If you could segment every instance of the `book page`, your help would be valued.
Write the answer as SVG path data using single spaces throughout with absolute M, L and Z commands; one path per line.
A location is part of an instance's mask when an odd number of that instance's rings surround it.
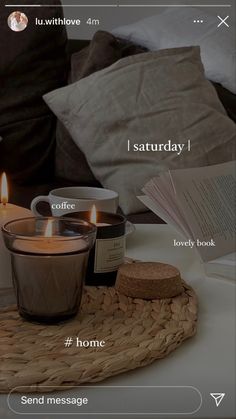
M 219 278 L 224 278 L 236 281 L 236 252 L 233 253 L 229 254 L 216 259 L 205 263 L 204 265 L 207 275 Z
M 193 233 L 195 241 L 204 242 L 215 242 L 214 246 L 198 246 L 198 249 L 204 261 L 211 260 L 234 251 L 235 241 L 235 199 L 236 183 L 235 162 L 229 162 L 223 164 L 193 169 L 176 170 L 170 172 L 174 187 L 177 200 Z
M 174 226 L 176 228 L 186 237 L 190 237 L 191 233 L 185 220 L 180 210 L 176 201 L 175 195 L 169 171 L 164 173 L 163 173 L 158 177 L 153 178 L 147 183 L 143 189 L 143 192 L 148 196 L 142 197 L 138 197 L 146 206 L 160 217 L 167 223 Z M 150 199 L 146 199 L 145 203 L 144 201 L 145 197 Z
M 167 211 L 152 198 L 150 196 L 144 195 L 142 196 L 138 196 L 138 199 L 148 208 L 154 213 L 168 224 L 172 226 L 177 230 L 184 236 L 186 237 L 186 232 L 181 225 L 182 224 L 177 224 L 173 221 L 172 217 L 170 217 Z

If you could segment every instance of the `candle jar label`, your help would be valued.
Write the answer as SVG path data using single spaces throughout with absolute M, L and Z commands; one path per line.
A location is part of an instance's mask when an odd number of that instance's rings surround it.
M 111 272 L 116 271 L 121 264 L 124 263 L 125 245 L 125 235 L 117 238 L 101 239 L 96 240 L 95 250 L 94 269 L 94 273 L 100 273 Z

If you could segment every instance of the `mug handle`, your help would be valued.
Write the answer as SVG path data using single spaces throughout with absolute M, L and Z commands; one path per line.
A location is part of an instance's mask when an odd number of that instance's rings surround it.
M 39 202 L 46 202 L 50 204 L 50 201 L 48 196 L 39 196 L 35 198 L 34 198 L 31 203 L 31 207 L 30 205 L 31 210 L 35 216 L 40 217 L 42 217 L 42 214 L 39 213 L 37 209 L 37 206 Z

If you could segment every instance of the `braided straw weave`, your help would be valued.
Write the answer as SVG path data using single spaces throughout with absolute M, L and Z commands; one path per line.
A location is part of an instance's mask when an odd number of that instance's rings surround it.
M 197 321 L 197 299 L 193 290 L 184 283 L 184 291 L 181 295 L 171 299 L 155 300 L 150 301 L 129 298 L 118 293 L 114 288 L 96 287 L 85 287 L 81 309 L 79 315 L 71 321 L 62 324 L 45 326 L 24 321 L 18 314 L 16 307 L 10 307 L 0 310 L 0 334 L 1 338 L 0 357 L 0 393 L 8 392 L 18 386 L 25 386 L 24 391 L 35 392 L 46 391 L 40 386 L 51 386 L 48 391 L 59 390 L 61 386 L 75 386 L 83 383 L 96 382 L 103 380 L 108 377 L 149 364 L 155 360 L 166 356 L 175 349 L 186 339 L 195 334 Z M 75 346 L 76 336 L 81 340 L 105 340 L 106 344 L 104 348 L 80 348 Z M 74 337 L 74 344 L 69 348 L 64 348 L 64 342 L 66 337 Z

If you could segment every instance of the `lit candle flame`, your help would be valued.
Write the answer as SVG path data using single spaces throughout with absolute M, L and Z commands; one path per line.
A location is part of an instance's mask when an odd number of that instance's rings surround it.
M 97 222 L 97 212 L 96 207 L 94 204 L 91 211 L 90 221 L 91 223 L 96 224 Z
M 5 205 L 8 203 L 8 189 L 6 173 L 4 172 L 1 179 L 1 202 L 4 206 Z
M 49 238 L 53 236 L 53 220 L 48 220 L 48 221 L 45 232 L 44 236 Z

